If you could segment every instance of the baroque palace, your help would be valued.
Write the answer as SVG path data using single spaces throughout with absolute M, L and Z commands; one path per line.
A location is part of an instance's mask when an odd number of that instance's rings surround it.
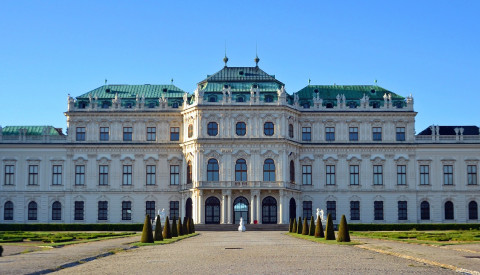
M 197 223 L 220 224 L 238 223 L 241 216 L 247 223 L 284 224 L 294 217 L 310 217 L 318 208 L 323 209 L 338 221 L 340 215 L 345 214 L 350 223 L 461 223 L 478 222 L 480 141 L 479 128 L 475 126 L 432 126 L 415 135 L 415 116 L 413 96 L 404 97 L 376 85 L 309 85 L 291 95 L 286 92 L 283 83 L 259 68 L 257 56 L 255 67 L 229 67 L 225 58 L 225 67 L 198 83 L 192 95 L 173 85 L 104 85 L 75 98 L 68 96 L 67 132 L 48 126 L 6 126 L 0 129 L 0 222 L 5 223 L 142 223 L 146 214 L 154 215 L 163 208 L 170 218 L 189 216 Z

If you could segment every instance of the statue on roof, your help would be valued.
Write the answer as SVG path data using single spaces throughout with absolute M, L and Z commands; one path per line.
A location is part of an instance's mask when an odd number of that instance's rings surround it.
M 299 102 L 299 97 L 297 93 L 295 93 L 294 96 L 294 103 L 296 106 Z

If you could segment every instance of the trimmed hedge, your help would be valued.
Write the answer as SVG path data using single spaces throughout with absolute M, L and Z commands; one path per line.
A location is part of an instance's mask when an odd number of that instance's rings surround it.
M 335 236 L 333 222 L 331 218 L 331 214 L 329 213 L 327 216 L 327 222 L 325 234 L 325 239 L 328 240 L 334 240 L 336 239 Z
M 0 224 L 0 231 L 142 231 L 143 225 L 144 224 L 137 223 L 133 224 Z
M 470 224 L 358 224 L 350 223 L 348 226 L 350 231 L 405 231 L 416 230 L 420 231 L 443 230 L 480 230 L 480 223 Z
M 145 219 L 140 242 L 143 243 L 154 243 L 153 233 L 152 228 L 150 217 L 147 213 Z
M 350 242 L 350 238 L 348 226 L 345 215 L 342 215 L 341 219 L 341 223 L 340 223 L 338 232 L 337 237 L 337 242 Z
M 0 257 L 2 257 L 3 251 L 3 246 L 0 245 Z

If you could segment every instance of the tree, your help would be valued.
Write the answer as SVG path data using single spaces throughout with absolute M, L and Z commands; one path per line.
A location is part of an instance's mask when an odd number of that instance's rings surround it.
M 308 231 L 309 227 L 308 222 L 306 217 L 305 216 L 303 223 L 302 231 L 302 235 L 308 235 Z
M 296 233 L 297 231 L 297 225 L 296 218 L 292 219 L 293 221 L 292 229 L 292 233 Z
M 290 219 L 289 224 L 289 233 L 293 232 L 292 231 L 293 222 L 292 219 Z
M 182 222 L 181 224 L 181 219 L 180 217 L 178 218 L 177 231 L 179 236 L 180 236 L 184 235 L 183 231 Z
M 350 242 L 350 238 L 348 226 L 345 216 L 346 215 L 342 215 L 337 236 L 337 242 Z
M 313 215 L 311 216 L 310 225 L 309 232 L 309 236 L 314 236 L 315 232 L 315 223 Z
M 149 215 L 146 215 L 142 232 L 141 241 L 139 242 L 144 243 L 154 243 L 152 228 L 150 217 Z
M 324 236 L 325 238 L 322 224 L 319 214 L 317 217 L 317 221 L 315 229 L 315 237 L 318 238 L 324 238 Z
M 166 239 L 170 239 L 172 238 L 171 229 L 168 216 L 167 216 L 165 220 L 165 224 L 163 230 L 163 238 Z
M 157 215 L 156 222 L 154 238 L 154 241 L 163 241 L 162 229 L 160 217 L 161 216 Z
M 178 237 L 178 232 L 177 227 L 176 218 L 174 218 L 172 219 L 172 223 L 171 236 L 174 237 Z
M 299 217 L 299 220 L 297 226 L 297 234 L 302 234 L 303 227 L 301 217 Z
M 328 240 L 335 240 L 335 235 L 334 231 L 333 222 L 331 218 L 331 216 L 330 212 L 327 216 L 327 225 L 325 235 L 325 239 Z

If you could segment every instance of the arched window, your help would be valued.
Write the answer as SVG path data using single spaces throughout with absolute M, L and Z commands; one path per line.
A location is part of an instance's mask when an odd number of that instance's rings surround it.
M 421 220 L 430 220 L 430 207 L 429 202 L 425 201 L 424 200 L 421 204 Z
M 52 220 L 61 220 L 61 203 L 57 201 L 55 201 L 52 205 Z
M 267 136 L 272 136 L 274 133 L 274 124 L 271 122 L 266 122 L 264 125 L 264 134 Z
M 266 95 L 264 99 L 265 102 L 273 102 L 273 96 L 271 95 Z
M 216 136 L 218 133 L 218 124 L 215 122 L 209 122 L 207 126 L 207 132 L 209 136 Z
M 243 159 L 239 159 L 236 161 L 235 170 L 235 181 L 246 181 L 247 179 L 247 168 L 246 161 Z
M 454 206 L 452 202 L 450 201 L 446 201 L 448 202 L 445 202 L 444 208 L 445 220 L 453 220 L 454 218 Z
M 295 167 L 294 162 L 292 159 L 290 162 L 290 181 L 291 183 L 295 183 Z
M 236 125 L 236 134 L 239 136 L 244 136 L 246 133 L 246 124 L 243 122 L 237 122 Z
M 193 124 L 189 124 L 188 127 L 188 138 L 192 138 L 193 134 Z
M 13 220 L 13 203 L 10 201 L 6 201 L 4 205 L 4 220 Z
M 469 210 L 469 219 L 472 220 L 477 220 L 478 218 L 478 205 L 475 201 L 471 201 L 468 206 Z
M 217 160 L 212 158 L 208 160 L 207 169 L 207 180 L 210 181 L 219 181 L 219 167 L 218 162 Z
M 191 161 L 188 161 L 187 164 L 187 184 L 191 184 L 192 182 L 192 166 Z
M 264 161 L 263 172 L 263 181 L 275 181 L 275 165 L 273 160 L 271 159 L 267 159 Z
M 293 124 L 289 124 L 289 136 L 290 138 L 294 138 L 294 129 Z
M 37 203 L 33 201 L 28 204 L 28 220 L 37 220 Z

